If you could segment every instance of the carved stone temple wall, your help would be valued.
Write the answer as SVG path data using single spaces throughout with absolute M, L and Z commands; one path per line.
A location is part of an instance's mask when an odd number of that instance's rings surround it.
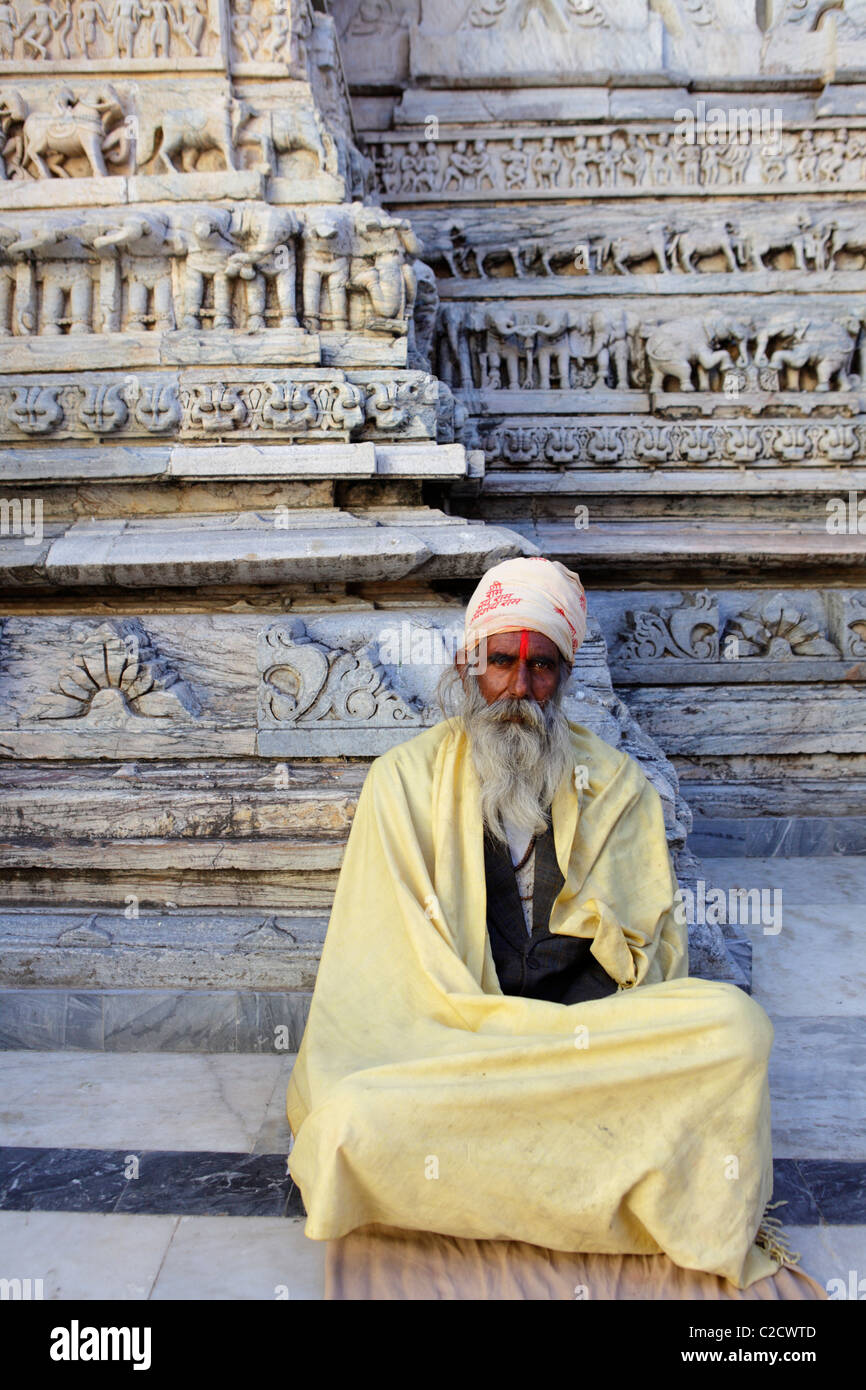
M 615 688 L 675 765 L 694 815 L 697 852 L 818 853 L 865 848 L 866 452 L 866 5 L 849 0 L 506 0 L 336 0 L 333 6 L 356 116 L 385 207 L 411 219 L 437 277 L 441 301 L 433 365 L 469 413 L 472 444 L 484 453 L 485 470 L 452 491 L 462 515 L 509 527 L 582 573 L 608 647 Z
M 351 818 L 370 758 L 439 719 L 435 685 L 457 642 L 464 603 L 485 568 L 513 555 L 542 553 L 579 569 L 591 593 L 591 627 L 566 698 L 569 714 L 637 757 L 659 790 L 681 882 L 701 873 L 686 840 L 696 806 L 706 842 L 781 813 L 803 834 L 831 812 L 856 840 L 864 774 L 862 680 L 866 627 L 863 535 L 826 528 L 826 500 L 856 492 L 862 476 L 866 226 L 860 212 L 866 181 L 866 21 L 859 6 L 748 6 L 713 0 L 434 0 L 337 0 L 328 8 L 301 0 L 5 0 L 0 5 L 0 860 L 0 1040 L 7 1046 L 270 1050 L 280 1023 L 297 1043 Z M 734 928 L 691 926 L 694 973 L 748 983 L 748 949 Z M 777 141 L 707 143 L 708 112 L 732 103 L 784 113 Z M 680 139 L 681 107 L 698 113 L 696 142 Z

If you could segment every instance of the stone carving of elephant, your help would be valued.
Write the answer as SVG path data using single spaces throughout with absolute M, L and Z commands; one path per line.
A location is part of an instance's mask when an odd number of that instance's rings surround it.
M 736 335 L 736 328 L 720 315 L 709 314 L 705 316 L 692 316 L 665 322 L 645 332 L 647 359 L 650 371 L 650 392 L 657 393 L 663 392 L 665 378 L 671 376 L 677 380 L 680 392 L 692 392 L 695 388 L 692 381 L 693 369 L 697 368 L 700 389 L 709 390 L 709 372 L 714 368 L 726 369 L 734 367 L 733 360 L 726 349 L 717 347 L 718 340 Z

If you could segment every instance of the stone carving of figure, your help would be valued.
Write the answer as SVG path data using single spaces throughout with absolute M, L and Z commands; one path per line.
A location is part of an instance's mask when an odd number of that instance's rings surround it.
M 399 192 L 401 188 L 400 181 L 400 166 L 398 158 L 392 144 L 385 141 L 381 146 L 379 153 L 378 166 L 379 174 L 384 192 L 388 194 L 393 194 Z
M 150 20 L 150 27 L 148 37 L 150 52 L 148 56 L 155 58 L 165 57 L 169 55 L 172 31 L 178 27 L 178 17 L 173 4 L 168 0 L 151 0 L 147 7 L 142 7 L 142 15 Z
M 296 293 L 296 240 L 300 231 L 300 223 L 294 211 L 263 205 L 251 207 L 247 206 L 235 221 L 236 235 L 244 244 L 244 249 L 231 258 L 228 269 L 230 275 L 243 274 L 243 267 L 249 267 L 253 274 L 246 279 L 247 333 L 257 333 L 266 329 L 267 280 L 274 282 L 279 310 L 279 329 L 298 328 Z
M 267 36 L 264 45 L 266 61 L 279 62 L 292 37 L 292 21 L 287 9 L 287 0 L 272 0 L 272 8 L 263 25 L 263 31 Z
M 184 312 L 182 328 L 196 331 L 201 325 L 201 314 L 208 284 L 213 286 L 213 329 L 232 329 L 232 289 L 235 278 L 251 279 L 254 272 L 248 267 L 228 268 L 239 249 L 232 236 L 232 214 L 230 210 L 215 208 L 197 215 L 192 226 L 192 238 L 186 257 L 184 292 Z
M 252 0 L 234 0 L 233 10 L 231 20 L 231 30 L 234 44 L 242 58 L 251 62 L 256 60 L 258 49 L 259 37 L 252 20 Z
M 24 172 L 22 163 L 24 147 L 23 131 L 17 128 L 26 113 L 26 109 L 12 96 L 0 96 L 0 181 L 4 181 L 16 175 L 23 176 Z
M 559 175 L 562 167 L 562 157 L 557 150 L 552 136 L 545 136 L 542 141 L 541 148 L 532 159 L 532 168 L 538 188 L 553 188 L 558 186 Z
M 523 190 L 527 186 L 529 166 L 529 157 L 521 137 L 514 137 L 509 146 L 505 147 L 500 156 L 504 171 L 505 185 L 506 190 Z
M 649 162 L 647 146 L 643 141 L 643 137 L 638 137 L 637 141 L 630 143 L 626 143 L 620 157 L 620 174 L 623 179 L 631 179 L 632 186 L 637 187 L 642 185 L 646 179 Z
M 483 188 L 486 180 L 490 188 L 495 188 L 495 182 L 490 153 L 488 149 L 486 140 L 478 139 L 474 141 L 472 153 L 473 169 L 472 187 L 479 190 Z
M 701 159 L 701 147 L 696 143 L 689 143 L 684 141 L 675 146 L 672 157 L 679 170 L 680 175 L 679 182 L 687 186 L 697 186 L 700 181 Z
M 411 141 L 407 146 L 399 161 L 400 179 L 400 187 L 402 191 L 411 193 L 416 191 L 418 178 L 422 171 L 422 159 L 419 142 Z
M 595 362 L 598 349 L 597 336 L 591 313 L 572 312 L 569 317 L 569 354 L 579 374 L 580 384 L 586 384 L 586 373 L 584 369 L 589 368 L 594 384 L 597 373 Z
M 135 40 L 141 26 L 141 22 L 144 12 L 143 7 L 138 0 L 114 0 L 111 15 L 111 22 L 116 57 L 134 58 Z
M 308 46 L 314 34 L 315 30 L 310 10 L 305 0 L 301 0 L 292 8 L 290 36 L 290 65 L 295 69 L 306 71 L 308 66 Z
M 848 132 L 846 144 L 846 162 L 850 177 L 855 181 L 862 181 L 866 175 L 866 131 L 853 129 Z
M 430 371 L 432 347 L 437 316 L 440 302 L 436 277 L 430 266 L 416 259 L 412 266 L 415 282 L 415 304 L 409 332 L 408 353 L 408 363 L 410 367 Z
M 614 188 L 617 183 L 617 172 L 619 159 L 617 150 L 613 147 L 610 134 L 601 135 L 596 160 L 600 183 L 603 188 Z
M 591 187 L 597 176 L 595 151 L 588 146 L 587 136 L 583 134 L 577 134 L 572 141 L 562 146 L 571 167 L 571 185 L 575 188 Z
M 809 183 L 814 182 L 817 168 L 817 156 L 813 142 L 813 133 L 809 130 L 803 130 L 800 135 L 800 139 L 796 162 L 797 176 L 799 181 Z
M 69 9 L 57 13 L 49 3 L 39 1 L 33 7 L 29 16 L 19 28 L 18 33 L 23 42 L 26 55 L 44 60 L 50 58 L 50 46 L 53 35 L 57 35 L 63 57 L 67 59 L 71 56 L 66 39 L 72 21 L 72 13 Z
M 469 153 L 467 142 L 463 140 L 458 140 L 450 154 L 445 170 L 442 185 L 442 191 L 446 191 L 451 187 L 452 183 L 457 190 L 470 189 L 474 186 L 473 176 L 476 168 L 474 157 Z
M 18 33 L 18 16 L 14 4 L 3 1 L 0 5 L 0 61 L 11 61 L 14 56 L 14 47 L 15 39 Z
M 324 320 L 333 330 L 344 331 L 348 328 L 348 287 L 352 246 L 352 232 L 347 218 L 323 209 L 316 211 L 307 224 L 304 237 L 303 299 L 305 327 L 311 332 L 319 332 Z M 326 299 L 328 308 L 327 314 L 322 310 Z
M 785 180 L 788 174 L 788 157 L 797 139 L 789 134 L 777 140 L 764 143 L 761 148 L 760 155 L 760 164 L 762 180 L 769 183 L 780 182 Z
M 652 175 L 652 182 L 657 186 L 666 186 L 670 184 L 672 172 L 670 137 L 669 132 L 663 131 L 657 134 L 653 144 L 649 147 Z
M 820 130 L 814 133 L 814 140 L 816 156 L 816 174 L 818 183 L 834 183 L 838 181 L 840 173 L 845 166 L 847 153 L 845 132 Z
M 108 19 L 98 0 L 82 0 L 76 15 L 76 32 L 81 54 L 86 57 L 90 56 L 90 50 L 97 44 L 101 30 L 108 31 L 110 27 Z
M 177 34 L 189 47 L 192 53 L 196 55 L 200 54 L 202 41 L 208 21 L 205 6 L 208 0 L 178 0 L 177 7 Z
M 414 187 L 415 191 L 436 191 L 439 183 L 439 155 L 435 141 L 428 141 L 424 152 L 416 162 L 417 170 L 415 177 Z
M 732 140 L 718 147 L 718 161 L 720 168 L 724 169 L 727 175 L 727 183 L 732 185 L 742 183 L 746 168 L 751 157 L 752 151 L 750 144 L 746 141 L 741 143 L 736 140 Z
M 714 144 L 709 144 L 702 147 L 701 156 L 701 181 L 704 186 L 714 186 L 718 184 L 720 179 L 719 146 Z

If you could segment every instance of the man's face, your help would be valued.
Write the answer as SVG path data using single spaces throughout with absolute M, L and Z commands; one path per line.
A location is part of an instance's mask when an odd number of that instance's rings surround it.
M 535 700 L 542 707 L 557 690 L 560 678 L 560 653 L 554 642 L 543 634 L 533 631 L 520 631 L 494 634 L 487 639 L 486 670 L 477 674 L 478 687 L 488 705 L 502 699 Z M 463 675 L 466 664 L 457 663 Z

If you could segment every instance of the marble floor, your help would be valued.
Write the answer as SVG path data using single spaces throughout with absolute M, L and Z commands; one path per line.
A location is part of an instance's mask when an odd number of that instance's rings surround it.
M 321 1299 L 324 1291 L 324 1246 L 304 1237 L 301 1200 L 284 1167 L 289 1138 L 284 1109 L 285 1088 L 294 1058 L 290 1055 L 9 1051 L 0 1054 L 0 1277 L 42 1279 L 45 1299 Z M 754 948 L 754 993 L 775 1022 L 776 1038 L 771 1064 L 776 1192 L 789 1246 L 802 1254 L 802 1266 L 824 1285 L 866 1293 L 866 1006 L 866 859 L 725 859 L 702 861 L 708 886 L 763 891 L 780 911 L 739 919 Z

